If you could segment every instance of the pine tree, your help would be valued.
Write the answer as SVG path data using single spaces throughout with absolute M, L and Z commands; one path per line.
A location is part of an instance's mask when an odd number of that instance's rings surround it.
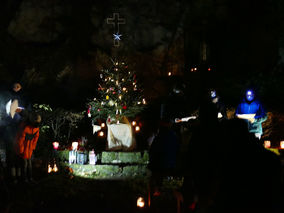
M 123 121 L 125 117 L 128 118 L 132 118 L 136 115 L 142 111 L 146 103 L 145 98 L 142 97 L 142 90 L 137 83 L 137 77 L 134 71 L 129 71 L 127 63 L 121 62 L 113 62 L 113 67 L 109 70 L 103 70 L 100 74 L 100 79 L 101 83 L 98 84 L 98 97 L 96 97 L 88 103 L 89 110 L 88 111 L 88 115 L 91 116 L 93 121 L 95 122 L 99 119 L 106 119 L 110 117 L 112 121 L 116 122 L 119 121 Z

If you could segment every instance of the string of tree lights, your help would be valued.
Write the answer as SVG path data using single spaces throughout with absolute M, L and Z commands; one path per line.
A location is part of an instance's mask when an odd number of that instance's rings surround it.
M 134 71 L 130 71 L 127 64 L 124 62 L 115 61 L 110 69 L 103 69 L 100 74 L 100 81 L 101 81 L 98 85 L 98 97 L 96 97 L 92 100 L 88 102 L 88 116 L 91 117 L 93 122 L 95 122 L 99 119 L 105 119 L 109 118 L 110 120 L 118 123 L 123 120 L 123 116 L 129 118 L 133 117 L 139 113 L 144 109 L 146 102 L 145 98 L 143 96 L 143 91 L 137 81 L 137 77 Z

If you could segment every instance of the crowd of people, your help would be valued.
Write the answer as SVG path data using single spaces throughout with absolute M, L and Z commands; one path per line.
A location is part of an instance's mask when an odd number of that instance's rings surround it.
M 261 137 L 263 133 L 262 124 L 267 118 L 267 114 L 261 102 L 255 98 L 256 94 L 253 90 L 246 91 L 244 99 L 236 108 L 234 119 L 228 119 L 225 105 L 216 90 L 210 89 L 201 93 L 197 110 L 194 110 L 188 106 L 188 99 L 185 93 L 185 84 L 174 84 L 168 96 L 161 99 L 159 106 L 158 124 L 154 129 L 149 146 L 149 168 L 152 172 L 151 179 L 151 187 L 154 193 L 158 193 L 164 177 L 169 176 L 183 176 L 184 180 L 181 192 L 183 199 L 184 211 L 206 212 L 271 212 L 280 213 L 280 187 L 282 183 L 281 162 L 277 156 L 263 147 Z M 14 83 L 11 91 L 7 92 L 4 108 L 1 117 L 1 138 L 6 150 L 6 165 L 11 183 L 15 184 L 20 181 L 33 184 L 32 165 L 32 154 L 36 147 L 39 136 L 39 126 L 42 116 L 32 111 L 29 104 L 21 93 L 22 87 L 20 83 Z
M 193 116 L 186 110 L 187 102 L 182 91 L 174 86 L 168 97 L 161 102 L 161 109 L 160 124 L 149 150 L 150 158 L 149 168 L 152 172 L 152 186 L 153 194 L 158 193 L 161 188 L 163 178 L 170 176 L 184 176 L 184 181 L 181 191 L 183 198 L 184 212 L 191 212 L 215 212 L 280 212 L 284 209 L 281 207 L 280 194 L 282 182 L 281 163 L 280 158 L 274 153 L 264 148 L 261 138 L 263 132 L 262 124 L 267 118 L 267 114 L 261 102 L 255 98 L 255 92 L 251 90 L 246 91 L 244 99 L 236 108 L 234 118 L 228 119 L 226 108 L 215 89 L 209 89 L 203 92 L 198 107 L 198 115 Z M 197 117 L 192 120 L 187 120 L 190 124 L 186 123 L 186 128 L 175 121 L 187 117 Z

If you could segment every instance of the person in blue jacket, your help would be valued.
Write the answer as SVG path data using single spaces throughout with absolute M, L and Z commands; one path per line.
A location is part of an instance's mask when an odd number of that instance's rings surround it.
M 244 99 L 237 107 L 235 114 L 238 118 L 246 120 L 248 124 L 248 128 L 249 132 L 255 134 L 256 138 L 260 139 L 263 133 L 262 127 L 262 123 L 267 119 L 267 114 L 262 104 L 257 100 L 255 100 L 255 94 L 253 90 L 246 90 L 246 95 Z M 244 117 L 247 116 L 249 117 Z

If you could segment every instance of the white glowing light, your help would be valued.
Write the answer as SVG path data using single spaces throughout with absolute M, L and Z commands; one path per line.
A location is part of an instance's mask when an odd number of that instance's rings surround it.
M 105 127 L 105 123 L 101 123 L 101 128 L 104 128 Z
M 139 197 L 137 200 L 137 207 L 143 208 L 145 206 L 145 202 L 143 197 Z
M 170 72 L 168 72 L 168 76 L 171 76 L 173 74 Z
M 77 142 L 72 142 L 72 150 L 77 150 L 78 146 L 79 143 Z
M 280 149 L 284 149 L 284 141 L 280 141 Z
M 104 135 L 104 132 L 102 131 L 101 131 L 97 134 L 101 137 L 105 136 Z
M 135 129 L 136 132 L 139 132 L 140 131 L 140 127 L 138 126 L 136 126 Z
M 136 121 L 132 121 L 132 126 L 135 126 L 136 125 Z

